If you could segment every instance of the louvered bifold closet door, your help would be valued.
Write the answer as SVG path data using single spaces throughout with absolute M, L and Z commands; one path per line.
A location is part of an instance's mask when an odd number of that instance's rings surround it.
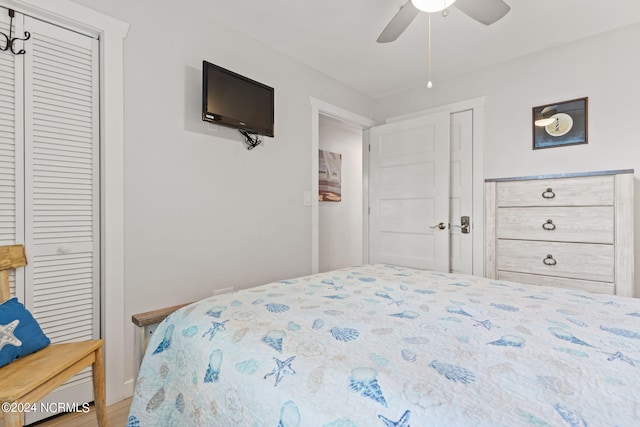
M 30 76 L 25 83 L 25 128 L 26 242 L 31 261 L 26 271 L 26 287 L 27 303 L 48 337 L 55 343 L 99 338 L 99 205 L 98 84 L 98 40 L 25 16 L 25 26 L 33 36 L 25 60 L 25 75 Z M 53 396 L 50 400 L 54 402 L 68 400 L 84 403 L 91 394 L 91 374 L 89 370 L 76 377 L 60 389 L 86 389 L 78 397 Z M 78 394 L 70 391 L 69 396 Z
M 24 207 L 23 152 L 23 61 L 22 57 L 14 55 L 9 52 L 0 52 L 0 245 L 10 245 L 24 243 Z M 21 300 L 24 293 L 24 268 L 17 271 L 10 271 L 10 285 L 12 295 L 18 295 Z M 9 18 L 7 9 L 0 7 L 0 29 L 4 34 L 9 34 Z M 23 29 L 23 16 L 17 16 L 14 20 L 14 31 L 19 31 Z

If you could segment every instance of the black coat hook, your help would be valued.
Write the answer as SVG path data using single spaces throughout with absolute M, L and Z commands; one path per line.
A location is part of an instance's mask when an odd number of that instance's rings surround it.
M 10 49 L 13 54 L 18 55 L 24 54 L 26 51 L 23 49 L 21 49 L 16 52 L 14 45 L 16 41 L 24 41 L 28 40 L 31 36 L 30 32 L 25 31 L 24 33 L 25 37 L 23 38 L 13 37 L 13 20 L 15 13 L 13 9 L 9 9 L 8 13 L 10 17 L 9 30 L 9 36 L 1 32 L 0 31 L 0 36 L 3 36 L 5 40 L 5 44 L 4 47 L 0 46 L 0 51 L 6 51 Z

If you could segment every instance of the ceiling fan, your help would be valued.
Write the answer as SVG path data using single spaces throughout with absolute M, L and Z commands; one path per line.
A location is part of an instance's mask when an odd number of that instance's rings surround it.
M 510 8 L 503 0 L 408 0 L 387 25 L 376 41 L 379 43 L 387 43 L 396 40 L 405 30 L 418 14 L 421 11 L 431 12 L 446 11 L 448 6 L 454 6 L 473 19 L 486 25 L 492 24 L 500 19 L 509 12 Z

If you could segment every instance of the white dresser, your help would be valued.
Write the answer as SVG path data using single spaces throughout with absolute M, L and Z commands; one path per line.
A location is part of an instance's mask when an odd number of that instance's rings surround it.
M 609 171 L 486 180 L 486 275 L 491 278 L 628 296 L 633 296 L 634 280 L 633 170 Z

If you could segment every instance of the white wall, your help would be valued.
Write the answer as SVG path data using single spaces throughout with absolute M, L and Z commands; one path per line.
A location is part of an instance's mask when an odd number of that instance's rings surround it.
M 232 286 L 239 289 L 278 279 L 308 274 L 311 269 L 311 209 L 303 205 L 303 192 L 311 188 L 311 110 L 309 97 L 313 96 L 365 116 L 371 116 L 369 99 L 333 80 L 229 28 L 185 2 L 179 4 L 169 0 L 76 0 L 76 2 L 131 24 L 125 47 L 125 267 L 126 319 L 132 314 L 200 299 L 211 295 L 214 289 Z M 263 146 L 247 152 L 239 132 L 226 128 L 210 127 L 201 121 L 201 60 L 207 60 L 276 88 L 275 138 L 266 138 Z M 126 377 L 133 378 L 133 325 L 125 330 L 131 352 L 125 363 Z
M 640 57 L 637 53 L 640 36 L 640 23 L 624 28 L 529 55 L 444 81 L 435 81 L 432 89 L 423 88 L 376 100 L 376 119 L 381 122 L 388 118 L 480 96 L 486 96 L 484 130 L 484 165 L 486 178 L 633 168 L 640 177 L 640 85 L 637 80 L 640 73 Z M 589 141 L 587 145 L 553 148 L 533 151 L 531 123 L 532 107 L 585 96 L 589 97 Z M 636 242 L 635 247 L 636 295 L 640 297 L 640 221 L 636 221 L 635 230 Z M 640 181 L 635 181 L 635 210 L 640 214 Z
M 323 272 L 363 263 L 362 228 L 363 221 L 362 214 L 363 199 L 362 168 L 362 131 L 354 127 L 327 116 L 321 115 L 319 126 L 319 149 L 342 154 L 342 200 L 338 202 L 319 202 L 319 271 Z

